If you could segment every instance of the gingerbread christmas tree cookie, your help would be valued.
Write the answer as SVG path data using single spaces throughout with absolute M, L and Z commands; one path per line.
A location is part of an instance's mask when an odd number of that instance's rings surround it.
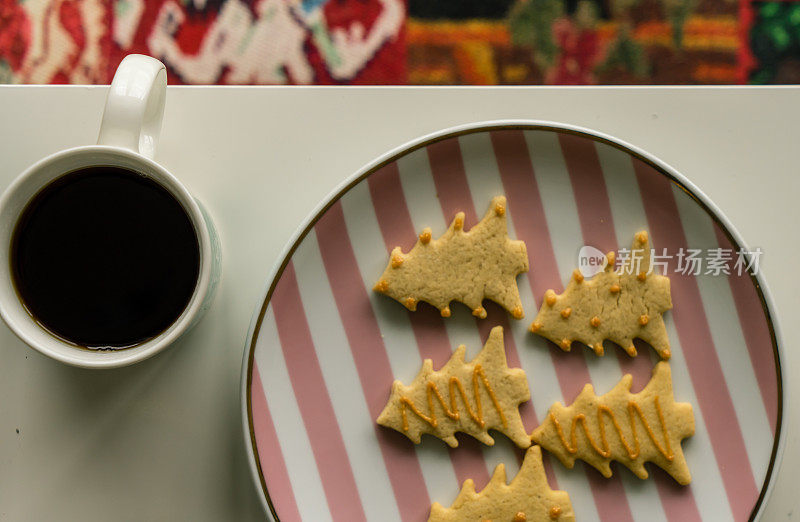
M 575 517 L 568 493 L 564 491 L 554 491 L 549 487 L 542 464 L 541 449 L 536 445 L 527 450 L 524 460 L 518 473 L 511 483 L 507 484 L 504 464 L 498 464 L 489 483 L 480 493 L 476 493 L 473 481 L 469 479 L 464 482 L 461 492 L 449 508 L 445 508 L 438 503 L 433 503 L 428 522 L 484 522 L 488 520 L 495 522 L 573 522 Z
M 672 355 L 662 314 L 672 308 L 669 279 L 665 276 L 654 273 L 651 266 L 651 249 L 647 232 L 641 231 L 635 235 L 633 246 L 618 270 L 614 270 L 615 252 L 608 252 L 606 268 L 588 280 L 576 269 L 563 294 L 558 295 L 552 289 L 546 292 L 539 313 L 530 328 L 533 332 L 549 339 L 568 352 L 573 342 L 578 341 L 592 348 L 597 355 L 604 355 L 603 341 L 607 339 L 621 346 L 631 356 L 638 354 L 632 340 L 637 337 L 650 344 L 663 359 L 667 359 Z
M 377 419 L 378 424 L 397 430 L 416 443 L 420 442 L 422 434 L 431 434 L 442 439 L 451 447 L 458 447 L 455 432 L 464 432 L 489 445 L 494 445 L 494 440 L 487 431 L 493 429 L 502 432 L 522 448 L 530 447 L 530 438 L 523 426 L 519 412 L 519 404 L 528 400 L 530 396 L 525 372 L 521 369 L 508 367 L 505 353 L 502 327 L 494 327 L 482 351 L 471 362 L 465 362 L 465 345 L 460 345 L 445 365 L 438 371 L 433 370 L 432 361 L 427 358 L 423 363 L 422 369 L 411 384 L 407 386 L 398 380 L 394 382 L 388 403 Z
M 464 230 L 464 212 L 459 212 L 446 232 L 439 239 L 433 239 L 429 228 L 423 230 L 413 248 L 406 254 L 399 247 L 393 248 L 387 268 L 374 287 L 375 291 L 395 299 L 414 312 L 418 303 L 424 301 L 436 307 L 444 318 L 451 316 L 450 301 L 458 301 L 467 305 L 475 316 L 485 318 L 487 313 L 482 304 L 483 298 L 497 302 L 519 320 L 524 316 L 516 280 L 517 275 L 529 269 L 526 247 L 523 242 L 508 239 L 505 196 L 498 196 L 493 199 L 488 211 L 482 220 L 468 231 Z
M 613 459 L 623 464 L 641 479 L 649 478 L 643 463 L 651 462 L 662 468 L 682 485 L 690 484 L 691 477 L 681 446 L 681 440 L 694 434 L 694 418 L 691 405 L 674 401 L 670 365 L 663 360 L 655 366 L 651 380 L 641 392 L 631 395 L 632 376 L 627 374 L 607 395 L 595 396 L 592 384 L 587 384 L 571 406 L 567 407 L 557 402 L 550 408 L 546 421 L 531 434 L 532 440 L 553 454 L 568 468 L 572 468 L 576 459 L 583 460 L 597 469 L 606 477 L 612 476 L 610 463 Z

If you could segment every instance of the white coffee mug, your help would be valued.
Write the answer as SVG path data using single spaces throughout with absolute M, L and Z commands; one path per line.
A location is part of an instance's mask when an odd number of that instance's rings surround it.
M 177 178 L 153 160 L 163 118 L 166 89 L 166 69 L 160 61 L 143 55 L 129 55 L 119 65 L 109 90 L 97 145 L 78 147 L 55 153 L 31 166 L 11 183 L 0 199 L 0 316 L 20 339 L 43 354 L 65 363 L 88 368 L 112 368 L 139 362 L 163 350 L 194 325 L 211 304 L 219 277 L 220 265 L 220 249 L 214 226 L 208 215 Z M 132 347 L 116 350 L 94 350 L 79 348 L 55 336 L 38 324 L 25 308 L 14 287 L 10 261 L 12 236 L 19 217 L 31 199 L 45 187 L 67 173 L 91 166 L 116 166 L 134 171 L 155 181 L 172 195 L 185 210 L 190 219 L 199 243 L 200 255 L 199 276 L 190 301 L 181 314 L 168 328 L 152 339 Z

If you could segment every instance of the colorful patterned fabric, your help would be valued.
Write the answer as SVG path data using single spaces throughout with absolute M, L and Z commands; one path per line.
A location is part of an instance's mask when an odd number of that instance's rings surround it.
M 171 83 L 202 84 L 673 84 L 790 83 L 800 82 L 800 2 L 760 2 L 749 0 L 161 0 L 0 0 L 0 83 L 108 83 L 119 61 L 128 53 L 145 53 L 161 59 L 168 67 Z

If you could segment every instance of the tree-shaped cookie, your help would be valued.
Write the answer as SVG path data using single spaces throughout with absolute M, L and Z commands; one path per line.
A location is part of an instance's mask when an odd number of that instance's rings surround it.
M 395 299 L 414 312 L 418 303 L 424 301 L 438 308 L 443 317 L 451 316 L 450 301 L 458 301 L 467 305 L 475 316 L 485 318 L 487 313 L 482 304 L 483 298 L 497 302 L 519 320 L 524 316 L 516 280 L 517 275 L 527 271 L 529 266 L 526 248 L 524 242 L 508 239 L 505 196 L 497 196 L 492 201 L 488 211 L 482 220 L 468 231 L 464 230 L 464 212 L 459 212 L 446 232 L 438 239 L 433 239 L 429 227 L 423 230 L 413 248 L 406 254 L 398 246 L 392 250 L 388 266 L 374 287 L 375 291 Z
M 638 354 L 632 339 L 639 338 L 651 345 L 663 359 L 669 359 L 671 353 L 662 314 L 672 308 L 669 278 L 652 272 L 651 259 L 651 249 L 647 232 L 641 231 L 635 235 L 633 246 L 618 270 L 614 271 L 615 259 L 614 251 L 607 254 L 608 262 L 604 270 L 587 279 L 576 269 L 563 294 L 558 295 L 552 289 L 546 292 L 539 312 L 530 330 L 550 340 L 566 351 L 570 350 L 572 342 L 578 341 L 594 349 L 596 355 L 604 355 L 603 341 L 607 339 L 621 346 L 631 356 Z
M 557 402 L 550 408 L 546 421 L 531 434 L 532 440 L 556 456 L 567 468 L 572 468 L 576 459 L 584 460 L 609 478 L 612 474 L 610 464 L 612 460 L 622 463 L 641 479 L 649 478 L 643 463 L 651 462 L 662 468 L 682 485 L 690 484 L 691 476 L 681 446 L 681 440 L 694 434 L 694 418 L 691 405 L 674 401 L 670 365 L 662 360 L 654 368 L 652 378 L 641 392 L 631 395 L 632 376 L 627 374 L 607 395 L 595 396 L 592 384 L 587 384 L 571 406 L 567 407 Z
M 394 381 L 389 401 L 377 420 L 378 424 L 397 430 L 416 443 L 420 442 L 422 434 L 431 434 L 442 439 L 451 447 L 458 447 L 455 432 L 464 432 L 489 445 L 494 445 L 494 439 L 487 433 L 490 428 L 505 434 L 521 448 L 530 447 L 530 439 L 523 426 L 518 408 L 520 403 L 529 400 L 530 396 L 525 372 L 521 369 L 508 367 L 505 353 L 502 327 L 492 328 L 484 349 L 470 362 L 465 362 L 465 345 L 460 345 L 445 365 L 438 371 L 433 370 L 431 359 L 424 360 L 422 368 L 412 383 L 407 386 L 398 380 Z
M 488 520 L 499 522 L 574 522 L 575 518 L 569 495 L 566 491 L 554 491 L 549 487 L 542 464 L 541 448 L 532 445 L 527 451 L 519 472 L 510 484 L 506 483 L 505 467 L 502 463 L 497 466 L 489 483 L 480 493 L 476 492 L 472 479 L 467 479 L 451 507 L 445 508 L 438 503 L 433 503 L 428 522 L 484 522 Z

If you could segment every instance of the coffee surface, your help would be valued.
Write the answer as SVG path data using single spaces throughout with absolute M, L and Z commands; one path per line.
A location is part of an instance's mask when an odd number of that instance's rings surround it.
M 130 170 L 107 166 L 96 166 L 66 174 L 45 188 L 30 201 L 17 222 L 12 239 L 11 268 L 16 289 L 29 312 L 41 325 L 55 335 L 78 346 L 89 348 L 125 348 L 147 341 L 168 328 L 181 314 L 192 297 L 199 276 L 199 243 L 189 216 L 176 199 L 156 182 Z

